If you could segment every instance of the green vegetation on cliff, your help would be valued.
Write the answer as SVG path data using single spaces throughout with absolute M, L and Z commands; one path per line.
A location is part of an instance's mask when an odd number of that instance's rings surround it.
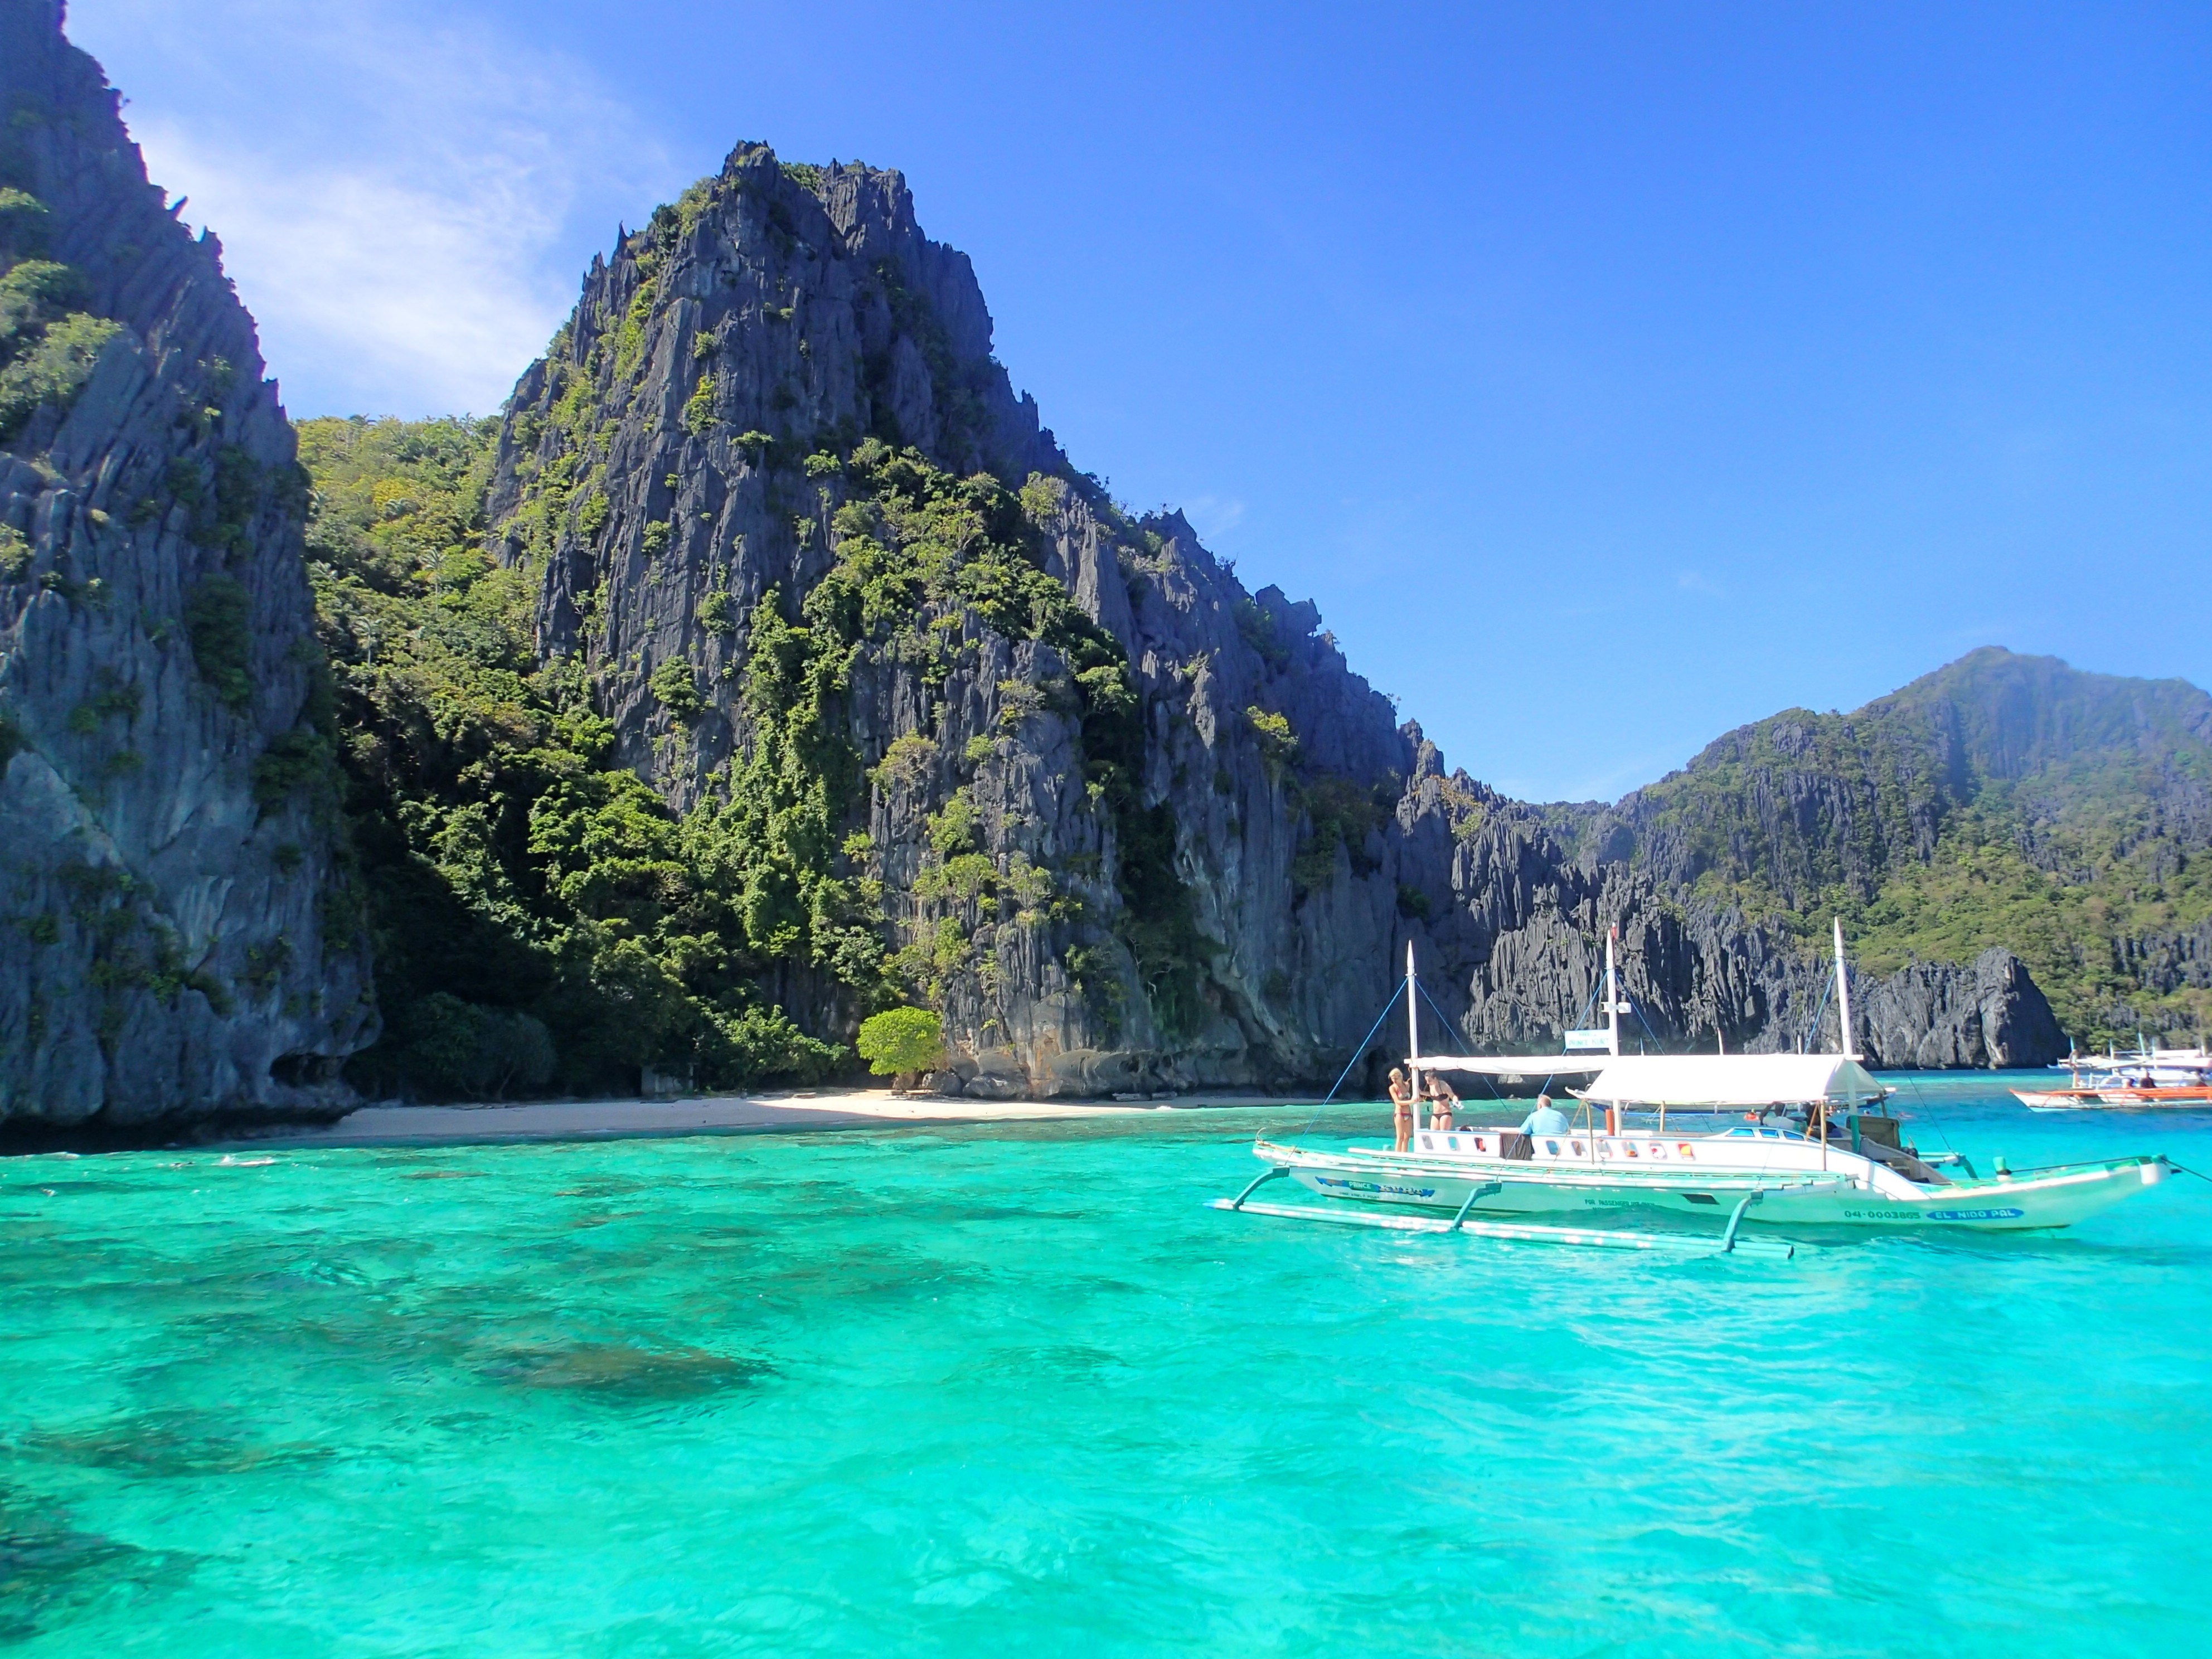
M 2136 1030 L 2200 1031 L 2212 1017 L 2212 984 L 2185 940 L 2212 921 L 2212 699 L 2192 685 L 2081 673 L 2057 661 L 1984 648 L 1847 715 L 1790 710 L 1720 738 L 1680 771 L 1601 811 L 1553 808 L 1556 825 L 1618 857 L 1626 831 L 1635 860 L 1693 898 L 1741 908 L 1817 945 L 1838 912 L 1868 969 L 1884 973 L 1912 960 L 1961 961 L 1995 944 L 2021 957 L 2068 1031 L 2085 1047 L 2134 1039 Z
M 327 420 L 302 423 L 300 452 L 316 483 L 309 551 L 321 635 L 335 673 L 353 839 L 366 877 L 386 1036 L 352 1069 L 359 1085 L 439 1097 L 522 1089 L 587 1091 L 634 1087 L 639 1066 L 694 1064 L 702 1085 L 821 1076 L 842 1060 L 840 1049 L 800 1033 L 759 990 L 764 953 L 755 949 L 720 814 L 679 820 L 634 775 L 604 766 L 607 736 L 572 665 L 538 663 L 533 646 L 531 576 L 496 568 L 483 551 L 482 507 L 494 422 Z
M 24 190 L 0 183 L 0 441 L 10 436 L 43 404 L 65 408 L 86 382 L 106 344 L 121 331 L 120 325 L 76 308 L 86 289 L 82 274 L 70 266 L 37 257 L 46 244 L 46 206 Z
M 534 571 L 498 567 L 484 550 L 483 495 L 497 429 L 492 422 L 325 420 L 302 423 L 300 453 L 315 483 L 309 552 L 321 636 L 333 667 L 352 835 L 368 895 L 386 1037 L 353 1066 L 358 1084 L 438 1097 L 528 1088 L 582 1091 L 631 1086 L 639 1066 L 690 1066 L 702 1087 L 823 1076 L 845 1061 L 840 1045 L 800 1030 L 783 1010 L 801 982 L 860 1016 L 932 988 L 969 946 L 957 927 L 895 950 L 864 825 L 868 780 L 847 732 L 842 697 L 862 653 L 895 654 L 940 684 L 967 613 L 1010 637 L 1048 643 L 1066 665 L 1066 707 L 1079 717 L 1086 777 L 1119 825 L 1126 939 L 1159 1018 L 1172 1030 L 1196 1018 L 1194 923 L 1173 865 L 1173 823 L 1136 801 L 1142 732 L 1121 650 L 1042 568 L 1033 501 L 985 475 L 961 480 L 874 439 L 861 441 L 836 468 L 830 570 L 795 602 L 773 589 L 752 611 L 737 703 L 748 736 L 696 809 L 679 816 L 632 772 L 610 766 L 611 726 L 594 709 L 595 684 L 579 659 L 540 660 L 533 639 Z M 932 822 L 934 847 L 916 894 L 1015 911 L 1040 925 L 1061 913 L 1048 872 L 999 868 L 969 848 L 973 808 L 958 794 Z M 702 671 L 678 658 L 653 671 L 652 690 L 680 720 L 703 711 Z

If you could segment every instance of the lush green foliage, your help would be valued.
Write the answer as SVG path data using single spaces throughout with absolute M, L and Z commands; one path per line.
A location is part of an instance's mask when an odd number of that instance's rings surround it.
M 250 592 L 236 578 L 216 574 L 198 582 L 185 603 L 184 620 L 198 672 L 219 699 L 234 709 L 250 706 L 254 690 L 250 669 L 252 607 Z
M 352 832 L 368 891 L 388 1036 L 357 1064 L 362 1082 L 441 1096 L 540 1085 L 580 1091 L 627 1085 L 631 1066 L 691 1062 L 703 1086 L 824 1073 L 842 1051 L 799 1030 L 780 1005 L 797 985 L 817 1007 L 830 990 L 860 1012 L 941 987 L 944 974 L 973 960 L 968 930 L 946 918 L 894 954 L 860 821 L 868 781 L 848 739 L 842 698 L 862 653 L 890 653 L 921 665 L 925 683 L 941 686 L 959 650 L 962 613 L 1054 647 L 1067 677 L 1049 696 L 1080 719 L 1087 781 L 1116 820 L 1127 940 L 1158 1018 L 1172 1031 L 1196 1023 L 1201 940 L 1174 864 L 1174 824 L 1165 808 L 1139 809 L 1142 720 L 1120 648 L 1042 568 L 1036 531 L 1018 495 L 986 476 L 961 480 L 871 439 L 840 464 L 831 568 L 795 605 L 773 590 L 752 611 L 736 702 L 747 738 L 693 811 L 679 817 L 637 776 L 609 765 L 611 734 L 578 664 L 539 661 L 532 645 L 533 573 L 496 568 L 483 551 L 483 500 L 494 433 L 489 422 L 307 422 L 301 453 L 316 483 L 310 549 L 322 636 L 335 676 Z M 974 803 L 963 793 L 938 812 L 917 899 L 958 912 L 1040 925 L 1072 915 L 1047 872 L 977 852 Z M 653 672 L 652 690 L 678 720 L 696 720 L 708 703 L 694 665 L 674 659 Z M 878 776 L 894 779 L 934 751 L 918 736 L 885 757 Z M 272 791 L 310 757 L 285 751 L 267 763 Z M 553 1058 L 543 1057 L 520 1017 L 546 1029 Z M 726 598 L 713 619 L 734 626 Z
M 688 661 L 678 659 L 662 663 L 648 679 L 649 689 L 678 720 L 687 721 L 696 719 L 707 707 L 699 690 L 696 671 Z
M 856 1045 L 860 1056 L 869 1061 L 871 1071 L 880 1076 L 918 1073 L 940 1064 L 944 1056 L 944 1036 L 940 1017 L 928 1009 L 902 1006 L 880 1012 L 860 1023 Z
M 33 255 L 43 241 L 46 211 L 43 204 L 21 189 L 0 188 L 0 439 L 15 433 L 42 404 L 65 408 L 84 385 L 109 342 L 122 331 L 120 325 L 74 308 L 85 296 L 82 276 L 71 267 Z
M 1640 858 L 1660 858 L 1690 878 L 1692 894 L 1771 921 L 1818 946 L 1838 913 L 1869 969 L 1887 972 L 1912 959 L 1959 961 L 1999 944 L 2021 956 L 2068 1030 L 2084 1045 L 2132 1040 L 2136 1029 L 2202 1028 L 2212 1016 L 2212 990 L 2162 975 L 2147 944 L 2212 919 L 2212 705 L 2192 686 L 2077 673 L 2052 660 L 1983 650 L 1849 716 L 1793 709 L 1717 742 L 1687 768 L 1624 802 Z
M 1377 866 L 1367 850 L 1369 838 L 1389 817 L 1388 793 L 1331 774 L 1320 773 L 1301 780 L 1296 790 L 1297 801 L 1306 811 L 1309 830 L 1291 863 L 1293 889 L 1300 894 L 1327 884 L 1334 875 L 1337 850 L 1343 848 L 1353 874 L 1368 875 Z
M 1295 764 L 1298 753 L 1297 739 L 1286 716 L 1254 706 L 1247 709 L 1247 717 L 1257 740 L 1261 756 L 1272 775 L 1279 777 L 1288 768 Z
M 633 775 L 605 768 L 610 728 L 592 711 L 581 675 L 568 663 L 540 664 L 533 647 L 532 575 L 495 567 L 483 551 L 483 500 L 495 428 L 492 422 L 324 420 L 302 424 L 301 453 L 316 483 L 309 550 L 321 634 L 336 678 L 352 835 L 368 889 L 386 1038 L 355 1063 L 362 1083 L 439 1097 L 544 1085 L 576 1092 L 633 1087 L 639 1065 L 694 1063 L 704 1085 L 823 1076 L 842 1051 L 801 1032 L 761 991 L 767 963 L 744 927 L 745 894 L 732 877 L 723 814 L 708 810 L 681 821 Z

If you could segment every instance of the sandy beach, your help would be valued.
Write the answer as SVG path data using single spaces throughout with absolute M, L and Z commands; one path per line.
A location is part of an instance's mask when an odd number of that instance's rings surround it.
M 760 1094 L 431 1106 L 384 1104 L 368 1105 L 326 1125 L 291 1127 L 250 1139 L 253 1146 L 361 1146 L 675 1136 L 705 1133 L 799 1132 L 870 1128 L 904 1125 L 1067 1120 L 1223 1106 L 1277 1107 L 1311 1103 L 1250 1096 L 1184 1097 L 1162 1102 L 999 1101 L 893 1093 L 886 1088 Z

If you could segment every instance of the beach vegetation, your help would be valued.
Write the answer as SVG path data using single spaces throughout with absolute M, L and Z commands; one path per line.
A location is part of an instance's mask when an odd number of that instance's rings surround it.
M 921 1073 L 942 1064 L 945 1052 L 941 1017 L 929 1009 L 904 1006 L 879 1012 L 860 1023 L 857 1041 L 858 1051 L 875 1075 L 895 1075 L 902 1090 Z

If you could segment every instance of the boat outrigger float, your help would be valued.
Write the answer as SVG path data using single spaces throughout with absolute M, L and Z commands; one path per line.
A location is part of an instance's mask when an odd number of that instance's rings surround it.
M 1612 938 L 1607 938 L 1605 1052 L 1601 1058 L 1422 1056 L 1412 1018 L 1407 1065 L 1417 1097 L 1422 1072 L 1595 1074 L 1587 1087 L 1567 1091 L 1581 1102 L 1580 1127 L 1529 1134 L 1486 1127 L 1415 1129 L 1405 1151 L 1363 1146 L 1324 1152 L 1259 1139 L 1253 1152 L 1267 1167 L 1236 1198 L 1212 1200 L 1218 1208 L 1393 1228 L 1635 1249 L 1750 1253 L 1755 1242 L 1738 1237 L 1744 1224 L 1976 1231 L 2064 1228 L 2164 1180 L 2175 1168 L 2163 1156 L 2137 1156 L 2014 1171 L 2000 1158 L 1987 1176 L 1955 1152 L 1925 1155 L 1902 1141 L 1899 1120 L 1883 1109 L 1889 1095 L 1849 1051 L 1853 1033 L 1839 921 L 1836 927 L 1836 992 L 1842 1053 L 1644 1056 L 1620 1054 L 1618 988 Z M 1727 1220 L 1721 1235 L 1530 1226 L 1521 1216 L 1634 1209 Z M 1257 1187 L 1285 1177 L 1327 1199 L 1450 1215 L 1449 1221 L 1369 1209 L 1287 1207 L 1250 1201 Z M 1703 1127 L 1668 1127 L 1668 1113 L 1704 1119 Z M 1626 1127 L 1628 1112 L 1656 1118 L 1656 1127 Z M 1406 994 L 1419 996 L 1410 945 Z M 1755 1254 L 1789 1253 L 1781 1241 L 1765 1240 Z

